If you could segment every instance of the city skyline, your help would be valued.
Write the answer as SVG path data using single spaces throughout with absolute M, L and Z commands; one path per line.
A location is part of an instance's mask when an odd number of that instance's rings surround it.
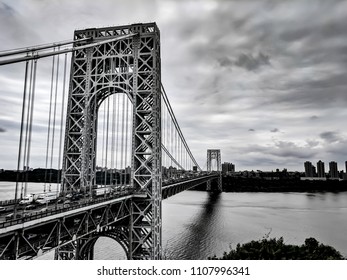
M 341 174 L 339 173 L 342 172 L 342 174 L 347 174 L 347 161 L 345 161 L 342 168 L 338 168 L 339 164 L 335 161 L 329 161 L 327 166 L 328 168 L 329 169 L 325 169 L 325 162 L 320 160 L 316 162 L 316 165 L 310 161 L 305 161 L 304 163 L 305 175 L 307 177 L 320 177 L 322 178 L 327 176 L 328 175 L 332 178 L 339 178 Z
M 261 169 L 265 170 L 284 169 L 301 171 L 305 160 L 316 162 L 320 159 L 325 162 L 336 161 L 341 168 L 347 157 L 346 149 L 347 137 L 342 128 L 347 113 L 344 109 L 347 104 L 345 93 L 347 89 L 346 64 L 347 32 L 344 24 L 347 13 L 347 1 L 316 1 L 312 3 L 297 1 L 286 2 L 270 1 L 217 1 L 208 0 L 196 2 L 174 1 L 97 1 L 49 1 L 17 1 L 1 0 L 0 4 L 1 50 L 72 39 L 74 29 L 156 21 L 161 32 L 162 80 L 183 134 L 202 169 L 206 163 L 206 149 L 221 149 L 222 162 L 231 160 L 239 170 Z M 0 67 L 0 104 L 2 111 L 0 115 L 0 168 L 15 169 L 24 71 L 22 66 Z M 44 89 L 46 85 L 39 85 L 37 94 L 42 103 L 35 110 L 34 136 L 38 139 L 44 139 L 46 132 L 43 121 L 48 97 Z M 44 167 L 41 160 L 39 164 L 34 156 L 30 165 L 34 167 Z M 40 74 L 49 80 L 49 70 Z

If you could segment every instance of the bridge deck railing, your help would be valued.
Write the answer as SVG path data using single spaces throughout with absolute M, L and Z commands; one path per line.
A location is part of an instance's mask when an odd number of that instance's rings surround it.
M 68 207 L 64 207 L 64 205 L 58 208 L 54 209 L 50 209 L 46 211 L 40 212 L 31 213 L 27 213 L 27 215 L 20 218 L 14 219 L 7 221 L 1 222 L 0 224 L 0 228 L 4 228 L 29 221 L 35 220 L 40 218 L 45 217 L 64 212 L 67 212 L 75 209 L 80 208 L 91 205 L 97 204 L 102 202 L 111 200 L 129 195 L 133 193 L 133 191 L 130 191 L 122 193 L 117 193 L 113 195 L 106 198 L 102 198 L 92 199 L 88 201 L 82 202 L 83 203 L 76 202 Z
M 19 203 L 20 200 L 18 198 L 17 200 L 13 199 L 12 200 L 8 200 L 0 201 L 0 206 L 7 206 L 12 205 L 18 203 Z
M 48 209 L 47 211 L 30 213 L 26 213 L 26 215 L 19 218 L 12 219 L 7 221 L 0 222 L 0 229 L 8 227 L 14 225 L 38 219 L 60 213 L 69 211 L 91 205 L 97 204 L 102 202 L 129 195 L 134 194 L 134 190 L 130 189 L 128 190 L 124 190 L 124 192 L 118 192 L 108 197 L 104 197 L 91 199 L 87 201 L 79 202 L 78 201 L 74 202 L 67 207 L 63 205 L 57 205 L 55 209 Z M 206 179 L 210 178 L 214 176 L 214 174 L 208 174 L 208 175 L 192 178 L 188 178 L 188 181 L 182 180 L 177 180 L 172 184 L 163 186 L 163 190 L 178 185 L 183 184 L 189 181 L 197 181 Z

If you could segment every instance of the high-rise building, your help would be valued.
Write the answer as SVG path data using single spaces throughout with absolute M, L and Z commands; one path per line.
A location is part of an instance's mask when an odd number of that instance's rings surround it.
M 331 178 L 339 178 L 339 176 L 337 164 L 337 163 L 333 161 L 329 163 L 329 173 Z
M 229 173 L 230 172 L 235 172 L 235 165 L 231 163 L 227 162 L 224 162 L 222 165 L 222 173 L 225 174 Z
M 323 163 L 320 159 L 317 163 L 318 178 L 319 177 L 325 177 L 325 172 L 324 161 Z
M 313 177 L 314 174 L 313 173 L 312 163 L 310 161 L 306 161 L 304 164 L 305 170 L 305 177 Z

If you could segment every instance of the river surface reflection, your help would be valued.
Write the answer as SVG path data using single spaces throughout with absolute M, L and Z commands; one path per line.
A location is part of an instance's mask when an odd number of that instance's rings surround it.
M 306 238 L 313 237 L 323 244 L 333 246 L 347 257 L 347 193 L 222 193 L 217 196 L 205 192 L 191 191 L 186 191 L 163 201 L 163 253 L 165 259 L 205 259 L 212 255 L 222 256 L 223 252 L 236 247 L 237 243 L 244 243 L 254 240 L 259 240 L 265 236 L 274 237 L 284 237 L 284 242 L 288 244 L 303 244 Z M 117 244 L 109 239 L 103 238 L 98 241 L 95 250 L 95 259 L 125 259 L 125 255 Z
M 231 247 L 235 248 L 237 243 L 242 243 L 260 239 L 265 236 L 274 237 L 283 237 L 286 244 L 302 244 L 306 238 L 313 237 L 324 244 L 333 246 L 347 257 L 347 197 L 347 193 L 247 193 L 222 193 L 218 197 L 205 192 L 187 191 L 163 201 L 163 244 L 165 256 L 170 259 L 204 259 L 215 254 L 220 256 Z
M 267 235 L 271 237 L 284 237 L 284 242 L 290 244 L 302 244 L 306 238 L 313 237 L 323 244 L 332 246 L 341 252 L 343 256 L 347 258 L 347 192 L 335 193 L 222 193 L 216 196 L 206 192 L 192 191 L 185 191 L 163 201 L 162 215 L 163 219 L 163 254 L 166 259 L 205 259 L 212 255 L 222 256 L 223 252 L 236 247 L 237 243 L 244 243 L 253 240 L 258 240 Z M 116 242 L 108 238 L 101 238 L 96 242 L 95 253 L 95 259 L 125 259 L 125 254 Z M 7 199 L 12 198 L 13 182 L 0 182 L 0 199 Z M 36 192 L 39 184 L 30 182 L 30 191 Z M 53 259 L 53 252 L 40 257 L 40 259 Z

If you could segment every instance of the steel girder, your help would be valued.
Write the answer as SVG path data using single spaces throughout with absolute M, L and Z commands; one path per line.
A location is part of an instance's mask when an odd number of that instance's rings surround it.
M 221 154 L 220 149 L 208 149 L 207 152 L 207 170 L 208 172 L 212 172 L 212 160 L 216 160 L 217 166 L 217 172 L 219 173 L 218 180 L 218 191 L 222 191 L 222 177 L 221 170 L 222 172 L 221 163 Z M 210 191 L 211 189 L 211 180 L 207 181 L 207 191 Z
M 108 237 L 113 239 L 121 245 L 125 252 L 128 259 L 131 259 L 130 249 L 130 234 L 131 224 L 135 224 L 136 234 L 142 236 L 136 236 L 138 240 L 142 240 L 147 247 L 144 252 L 142 242 L 133 242 L 132 247 L 134 251 L 139 250 L 143 255 L 145 251 L 150 258 L 151 246 L 151 236 L 145 231 L 141 227 L 145 226 L 150 227 L 150 221 L 145 224 L 143 220 L 141 226 L 134 223 L 134 219 L 143 219 L 141 211 L 145 212 L 149 215 L 150 211 L 147 211 L 145 202 L 140 203 L 142 198 L 146 198 L 147 194 L 134 194 L 121 199 L 102 200 L 102 204 L 96 203 L 91 206 L 77 208 L 73 207 L 73 212 L 65 211 L 58 215 L 44 216 L 47 221 L 39 221 L 43 218 L 39 215 L 36 220 L 25 220 L 21 223 L 13 223 L 0 236 L 0 259 L 29 259 L 34 258 L 51 250 L 55 250 L 55 259 L 60 260 L 71 260 L 78 259 L 89 260 L 94 258 L 93 250 L 94 245 L 98 238 L 102 236 Z M 162 188 L 162 199 L 165 199 L 178 193 L 194 187 L 216 178 L 219 174 L 211 174 L 182 181 L 175 182 Z M 134 199 L 137 200 L 136 204 L 132 205 Z M 14 230 L 9 229 L 13 226 Z M 131 208 L 136 205 L 135 209 Z
M 124 26 L 81 30 L 75 31 L 74 40 L 88 38 L 87 43 L 111 39 L 124 35 L 133 35 L 133 36 L 89 48 L 78 50 L 72 56 L 70 83 L 64 150 L 63 173 L 63 192 L 82 191 L 95 185 L 95 178 L 97 134 L 97 112 L 102 101 L 112 94 L 117 93 L 125 93 L 133 104 L 132 153 L 132 185 L 136 191 L 146 194 L 146 198 L 134 199 L 132 203 L 133 215 L 129 236 L 130 244 L 130 258 L 137 259 L 160 259 L 162 250 L 161 243 L 161 124 L 160 118 L 161 114 L 160 79 L 161 72 L 160 61 L 160 37 L 159 30 L 155 23 L 149 23 Z M 74 46 L 81 46 L 86 42 L 77 42 Z
M 7 228 L 0 236 L 0 259 L 29 259 L 34 258 L 51 250 L 55 250 L 55 259 L 92 259 L 93 255 L 93 250 L 85 250 L 84 245 L 99 236 L 109 234 L 114 236 L 121 228 L 123 233 L 118 235 L 117 241 L 122 245 L 128 244 L 129 236 L 128 231 L 131 214 L 131 202 L 132 196 L 121 199 L 108 200 L 101 203 L 79 208 L 49 216 L 42 217 L 35 220 L 24 221 L 22 224 L 15 224 Z
M 174 183 L 170 185 L 164 186 L 162 189 L 162 198 L 165 199 L 183 191 L 190 189 L 197 186 L 208 182 L 212 179 L 218 176 L 219 175 L 209 175 L 207 176 L 195 178 L 185 181 Z

